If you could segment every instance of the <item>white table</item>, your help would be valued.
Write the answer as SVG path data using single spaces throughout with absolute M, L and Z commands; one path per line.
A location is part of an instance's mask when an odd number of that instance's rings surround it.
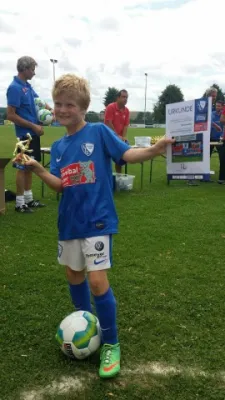
M 45 155 L 48 154 L 48 156 L 51 152 L 51 147 L 43 147 L 41 148 L 42 164 L 44 168 L 49 168 L 50 164 L 50 162 L 49 160 L 46 164 L 45 161 Z M 42 198 L 43 196 L 44 198 L 44 183 L 42 180 L 41 185 Z M 59 200 L 59 198 L 60 194 L 58 192 L 56 195 L 57 200 Z
M 144 166 L 144 162 L 142 162 L 140 163 L 141 167 L 141 191 L 143 187 L 143 178 Z M 150 148 L 151 146 L 152 145 L 148 146 L 142 146 L 144 147 L 140 146 L 132 145 L 131 148 Z M 150 160 L 150 181 L 151 183 L 152 175 L 152 161 L 154 160 Z M 125 166 L 125 174 L 127 174 L 128 168 L 127 163 Z

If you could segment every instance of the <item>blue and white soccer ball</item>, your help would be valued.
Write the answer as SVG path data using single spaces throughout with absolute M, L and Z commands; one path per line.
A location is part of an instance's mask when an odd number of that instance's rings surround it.
M 38 113 L 41 109 L 45 109 L 46 105 L 46 102 L 43 100 L 39 98 L 35 98 L 34 100 L 35 102 L 35 106 L 37 114 L 38 114 Z
M 56 335 L 56 339 L 58 342 L 63 353 L 70 358 L 77 359 L 81 360 L 86 358 L 92 354 L 97 351 L 100 346 L 101 340 L 101 334 L 100 325 L 97 317 L 89 312 L 83 311 L 77 311 L 72 313 L 63 319 L 58 328 Z
M 53 116 L 52 112 L 46 109 L 42 109 L 38 111 L 38 118 L 39 120 L 42 124 L 47 126 L 51 124 L 53 120 Z

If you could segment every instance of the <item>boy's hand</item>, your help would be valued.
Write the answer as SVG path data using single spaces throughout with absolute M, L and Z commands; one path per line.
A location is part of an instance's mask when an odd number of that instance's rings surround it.
M 42 171 L 43 168 L 41 164 L 35 160 L 27 156 L 26 158 L 27 158 L 25 163 L 24 165 L 34 172 L 37 173 L 40 171 Z
M 16 154 L 16 155 L 12 160 L 13 164 L 15 162 L 22 162 L 22 153 L 20 153 Z
M 165 138 L 165 137 L 161 139 L 153 146 L 155 155 L 160 155 L 165 153 L 169 144 L 173 144 L 177 141 L 175 139 L 169 138 Z

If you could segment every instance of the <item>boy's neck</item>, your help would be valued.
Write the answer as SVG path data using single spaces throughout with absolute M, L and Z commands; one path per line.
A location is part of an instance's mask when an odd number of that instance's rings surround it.
M 75 134 L 79 131 L 86 125 L 86 121 L 84 120 L 83 120 L 78 123 L 78 124 L 66 127 L 67 131 L 67 135 L 69 136 Z

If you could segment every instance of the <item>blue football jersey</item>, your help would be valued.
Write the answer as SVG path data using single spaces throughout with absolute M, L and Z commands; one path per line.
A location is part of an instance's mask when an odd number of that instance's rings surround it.
M 113 196 L 112 160 L 118 164 L 123 155 L 130 147 L 130 146 L 122 141 L 112 130 L 102 123 L 87 123 L 82 129 L 73 135 L 67 135 L 52 144 L 51 152 L 50 173 L 62 179 L 63 191 L 59 206 L 58 222 L 59 240 L 68 240 L 103 235 L 113 234 L 118 232 L 118 219 L 114 203 Z
M 211 129 L 211 133 L 210 138 L 213 140 L 220 140 L 220 138 L 222 135 L 222 131 L 217 131 L 215 127 L 212 124 Z M 215 111 L 212 112 L 211 123 L 215 123 L 221 127 L 222 130 L 223 128 L 223 126 L 220 121 L 221 113 L 219 113 L 219 114 Z
M 19 77 L 15 76 L 14 79 L 7 89 L 7 106 L 11 106 L 16 108 L 16 114 L 22 118 L 35 124 L 39 124 L 39 123 L 35 106 L 35 98 L 39 96 L 37 94 L 34 90 L 31 85 L 27 82 L 22 81 Z M 29 129 L 15 124 L 15 128 L 17 137 L 23 137 L 29 132 L 32 136 L 36 136 L 36 133 Z

